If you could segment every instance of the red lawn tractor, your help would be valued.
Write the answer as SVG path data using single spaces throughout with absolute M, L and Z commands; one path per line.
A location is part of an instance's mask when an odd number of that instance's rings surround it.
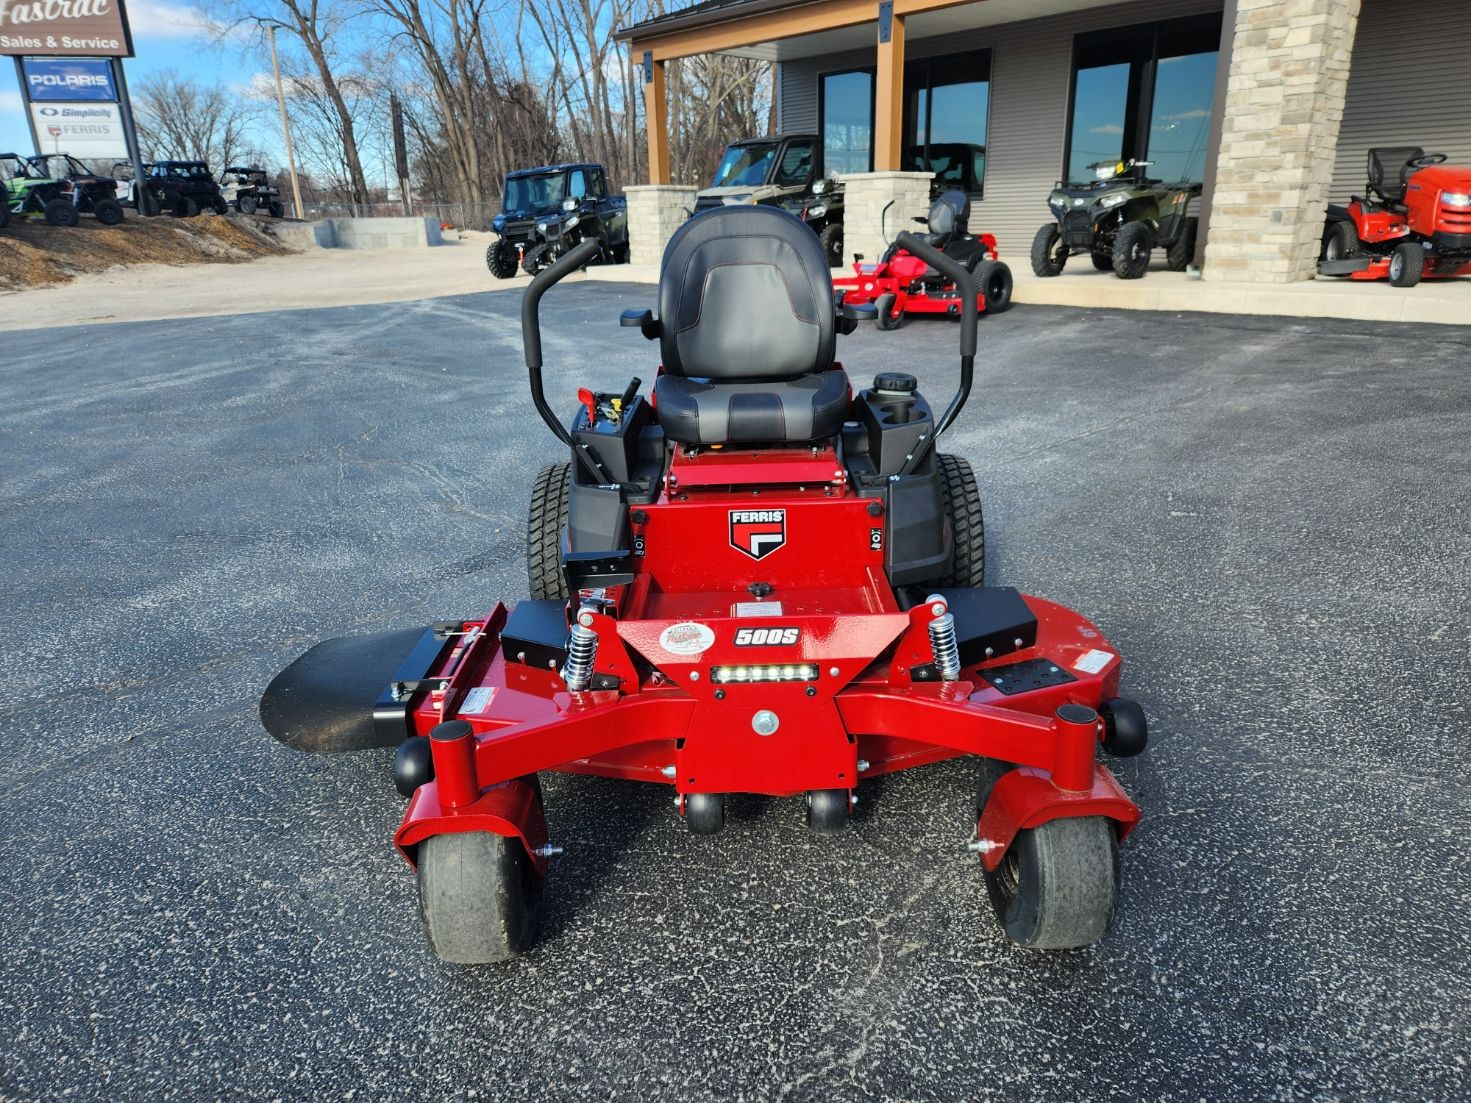
M 533 944 L 552 856 L 538 774 L 550 770 L 668 785 L 676 812 L 696 836 L 722 829 L 728 793 L 798 798 L 814 833 L 844 831 L 865 780 L 964 755 L 986 760 L 982 802 L 970 843 L 1005 933 L 1027 948 L 1074 948 L 1102 939 L 1115 916 L 1118 845 L 1141 815 L 1098 756 L 1138 754 L 1148 738 L 1140 705 L 1119 695 L 1120 658 L 1098 627 L 1074 611 L 1008 587 L 985 586 L 981 500 L 968 463 L 935 447 L 972 389 L 977 302 L 962 299 L 960 389 L 938 415 L 906 375 L 889 371 L 856 393 L 834 355 L 836 334 L 851 332 L 868 309 L 837 304 L 824 251 L 806 225 L 774 207 L 724 207 L 688 221 L 671 239 L 662 262 L 658 313 L 626 311 L 622 322 L 660 343 L 662 365 L 649 402 L 635 379 L 621 395 L 596 394 L 564 425 L 543 397 L 539 303 L 546 290 L 593 258 L 597 243 L 583 243 L 536 277 L 523 298 L 523 332 L 533 405 L 570 455 L 536 477 L 529 526 L 530 599 L 429 627 L 321 642 L 275 678 L 261 701 L 262 722 L 277 740 L 313 752 L 396 746 L 395 783 L 410 802 L 394 842 L 416 874 L 430 946 L 453 963 L 505 961 Z M 925 240 L 901 234 L 899 245 L 962 286 L 969 273 Z
M 1413 287 L 1423 279 L 1471 275 L 1471 167 L 1445 166 L 1445 153 L 1426 154 L 1420 147 L 1382 147 L 1369 150 L 1366 196 L 1353 198 L 1348 207 L 1329 205 L 1318 273 L 1361 280 L 1387 279 L 1395 287 Z
M 927 234 L 917 239 L 962 265 L 969 279 L 960 283 L 898 241 L 889 247 L 878 263 L 865 263 L 862 257 L 855 258 L 854 275 L 833 280 L 833 286 L 843 292 L 845 302 L 856 306 L 872 304 L 876 309 L 875 323 L 880 330 L 898 329 L 908 314 L 938 314 L 956 318 L 961 317 L 962 283 L 968 283 L 975 288 L 977 310 L 1003 313 L 1011 305 L 1012 277 L 1008 266 L 998 260 L 995 238 L 991 234 L 971 235 L 968 231 L 969 199 L 966 193 L 955 188 L 941 193 L 932 204 L 928 216 L 915 221 L 927 223 Z M 912 241 L 913 235 L 900 235 Z

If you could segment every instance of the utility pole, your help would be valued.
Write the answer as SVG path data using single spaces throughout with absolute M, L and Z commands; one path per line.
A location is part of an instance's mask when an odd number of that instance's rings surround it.
M 285 149 L 291 181 L 296 217 L 300 219 L 304 218 L 304 210 L 301 198 L 298 175 L 295 164 L 287 112 L 276 47 L 276 27 L 272 25 L 268 28 L 270 48 L 276 91 L 283 130 Z

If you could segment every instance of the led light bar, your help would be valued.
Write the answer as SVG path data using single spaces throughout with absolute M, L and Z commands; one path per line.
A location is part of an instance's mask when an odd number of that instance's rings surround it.
M 726 684 L 817 681 L 820 671 L 816 664 L 783 664 L 778 665 L 722 666 L 711 667 L 710 678 L 713 684 Z

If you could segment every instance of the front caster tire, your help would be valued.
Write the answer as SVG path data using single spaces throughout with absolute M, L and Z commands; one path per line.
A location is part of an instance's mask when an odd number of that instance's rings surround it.
M 1118 278 L 1126 280 L 1138 279 L 1144 276 L 1148 268 L 1153 247 L 1153 237 L 1151 229 L 1146 223 L 1135 221 L 1125 223 L 1117 232 L 1113 246 L 1113 269 Z
M 1105 752 L 1116 757 L 1130 757 L 1143 752 L 1147 748 L 1148 736 L 1147 719 L 1141 706 L 1133 700 L 1122 698 L 1113 698 L 1102 703 L 1098 711 L 1104 724 L 1104 734 L 1102 745 Z
M 1416 286 L 1422 279 L 1425 263 L 1425 247 L 1417 242 L 1401 242 L 1394 249 L 1391 255 L 1389 267 L 1389 282 L 1396 287 L 1407 288 Z
M 879 330 L 890 331 L 897 329 L 902 322 L 902 315 L 897 317 L 893 313 L 896 300 L 896 296 L 890 293 L 886 293 L 878 296 L 875 302 L 876 313 L 875 324 Z
M 724 794 L 693 793 L 686 796 L 684 809 L 686 824 L 691 834 L 704 835 L 714 835 L 724 828 L 726 820 L 726 807 Z
M 1068 249 L 1062 240 L 1060 229 L 1057 223 L 1050 223 L 1040 228 L 1034 237 L 1030 253 L 1030 260 L 1033 273 L 1039 277 L 1054 277 L 1061 274 L 1068 259 Z
M 994 873 L 985 873 L 988 893 L 997 918 L 1009 938 L 1027 949 L 1052 950 L 1081 948 L 1099 942 L 1110 929 L 1116 910 L 1119 878 L 1116 832 L 1112 821 L 1100 816 L 1052 820 L 1036 828 L 1021 830 Z
M 847 827 L 851 809 L 850 792 L 844 789 L 810 790 L 806 795 L 806 819 L 809 830 L 816 834 L 837 834 Z
M 508 961 L 529 949 L 535 942 L 541 919 L 544 883 L 520 839 L 479 831 L 432 836 L 420 845 L 418 881 L 422 919 L 431 948 L 443 960 L 459 965 Z

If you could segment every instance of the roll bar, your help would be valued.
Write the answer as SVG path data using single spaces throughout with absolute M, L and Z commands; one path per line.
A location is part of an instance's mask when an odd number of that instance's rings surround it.
M 537 275 L 524 293 L 521 312 L 523 343 L 532 400 L 542 419 L 557 437 L 569 446 L 573 446 L 571 435 L 547 403 L 544 393 L 542 374 L 543 363 L 539 317 L 539 303 L 545 292 L 572 272 L 583 267 L 600 253 L 601 245 L 597 239 L 588 239 L 575 247 L 552 265 Z
M 916 468 L 933 445 L 936 438 L 952 424 L 968 399 L 973 384 L 974 362 L 977 345 L 977 293 L 969 272 L 955 260 L 908 231 L 902 231 L 896 237 L 895 244 L 921 259 L 953 281 L 961 294 L 961 377 L 959 389 L 940 418 L 931 437 L 917 446 L 900 472 L 908 475 Z

